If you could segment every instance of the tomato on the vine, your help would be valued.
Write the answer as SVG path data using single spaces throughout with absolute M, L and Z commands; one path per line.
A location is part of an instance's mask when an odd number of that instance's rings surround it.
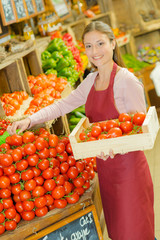
M 136 125 L 141 126 L 143 123 L 146 116 L 146 114 L 142 112 L 138 112 L 134 114 L 133 119 L 133 123 Z
M 131 116 L 127 113 L 122 113 L 120 114 L 118 120 L 119 118 L 119 122 L 131 121 Z

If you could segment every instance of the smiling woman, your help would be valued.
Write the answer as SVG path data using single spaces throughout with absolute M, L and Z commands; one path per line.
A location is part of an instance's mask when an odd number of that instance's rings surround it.
M 73 92 L 67 97 L 46 107 L 22 121 L 13 123 L 9 130 L 10 134 L 14 134 L 16 129 L 19 128 L 23 131 L 27 128 L 59 117 L 70 112 L 80 106 L 85 104 L 85 112 L 90 122 L 99 122 L 111 119 L 117 119 L 120 113 L 124 113 L 146 112 L 146 107 L 145 102 L 143 85 L 135 76 L 124 67 L 114 35 L 111 29 L 106 23 L 95 21 L 87 25 L 84 31 L 83 37 L 86 53 L 90 61 L 95 66 L 96 71 L 89 74 Z M 135 151 L 124 154 L 115 154 L 113 148 L 109 156 L 102 153 L 96 159 L 102 203 L 109 236 L 113 240 L 154 240 L 154 223 L 153 200 L 153 186 L 147 161 L 142 151 Z

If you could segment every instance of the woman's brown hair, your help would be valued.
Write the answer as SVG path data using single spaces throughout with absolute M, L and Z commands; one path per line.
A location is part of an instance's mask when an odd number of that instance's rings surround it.
M 115 40 L 115 36 L 110 26 L 107 24 L 103 22 L 99 21 L 94 21 L 90 23 L 85 27 L 82 37 L 82 41 L 84 42 L 84 38 L 85 34 L 89 33 L 90 32 L 95 31 L 95 30 L 100 32 L 106 34 L 110 40 L 111 42 L 114 38 Z M 125 67 L 125 65 L 121 56 L 121 54 L 119 48 L 117 44 L 117 43 L 116 41 L 115 49 L 113 51 L 113 58 L 114 62 L 116 62 L 119 66 L 124 67 Z

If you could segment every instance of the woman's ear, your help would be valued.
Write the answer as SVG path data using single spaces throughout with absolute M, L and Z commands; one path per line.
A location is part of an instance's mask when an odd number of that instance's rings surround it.
M 116 44 L 116 40 L 114 39 L 112 41 L 112 45 L 114 51 Z

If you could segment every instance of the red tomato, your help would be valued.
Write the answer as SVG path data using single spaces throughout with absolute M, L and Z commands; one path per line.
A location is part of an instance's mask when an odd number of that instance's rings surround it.
M 74 166 L 76 162 L 75 158 L 72 156 L 68 156 L 67 162 L 70 166 Z
M 23 220 L 30 221 L 35 217 L 35 213 L 32 209 L 32 211 L 23 211 L 21 214 L 21 215 L 23 219 Z
M 77 202 L 78 202 L 79 198 L 79 194 L 77 192 L 73 192 L 73 194 L 72 194 L 68 197 L 66 197 L 66 199 L 69 204 L 73 204 Z
M 28 131 L 24 133 L 22 137 L 24 143 L 32 143 L 35 139 L 34 133 L 29 131 Z
M 36 154 L 34 154 L 29 156 L 28 155 L 27 159 L 29 166 L 36 166 L 37 165 L 39 160 L 39 156 Z
M 66 162 L 62 162 L 60 165 L 60 170 L 62 174 L 67 172 L 69 168 L 69 164 Z
M 68 202 L 64 199 L 55 199 L 54 204 L 54 206 L 57 208 L 61 208 L 59 209 L 66 207 L 67 203 Z
M 93 126 L 91 130 L 91 134 L 93 137 L 97 137 L 101 134 L 102 130 L 100 126 L 96 125 L 94 126 Z
M 11 220 L 12 219 L 16 216 L 16 211 L 13 207 L 11 208 L 7 208 L 9 209 L 5 210 L 4 215 L 5 213 L 5 217 Z
M 70 143 L 69 142 L 66 146 L 66 149 L 67 153 L 72 154 L 73 153 L 72 148 Z
M 4 233 L 5 231 L 5 226 L 1 224 L 0 225 L 0 235 Z
M 121 122 L 120 125 L 120 127 L 123 133 L 127 133 L 131 131 L 132 131 L 133 127 L 133 126 L 132 122 L 128 121 L 124 121 L 126 122 Z
M 142 112 L 138 112 L 134 114 L 133 119 L 133 123 L 136 125 L 141 126 L 143 123 L 146 116 L 146 114 Z
M 56 147 L 58 144 L 59 140 L 57 135 L 53 134 L 52 134 L 50 135 L 49 136 L 49 145 L 52 147 Z
M 45 206 L 41 208 L 37 208 L 35 211 L 36 216 L 40 217 L 45 216 L 48 212 L 48 208 Z
M 36 186 L 34 190 L 32 192 L 32 196 L 35 197 L 39 197 L 44 195 L 45 194 L 45 190 L 44 187 L 40 186 Z
M 41 137 L 38 137 L 35 141 L 35 145 L 37 150 L 43 150 L 45 147 L 45 139 Z
M 50 158 L 55 157 L 57 156 L 57 152 L 56 148 L 50 148 L 49 151 L 49 156 Z
M 27 200 L 25 200 L 22 202 L 22 206 L 25 211 L 32 211 L 35 206 L 35 202 Z
M 36 148 L 34 144 L 33 143 L 29 143 L 24 146 L 24 150 L 27 155 L 31 155 L 35 154 L 36 150 Z
M 58 199 L 62 198 L 65 194 L 65 188 L 62 186 L 58 186 L 54 188 L 52 192 L 52 196 L 54 199 Z
M 90 181 L 88 180 L 84 183 L 83 187 L 85 191 L 90 187 Z
M 47 204 L 47 200 L 45 196 L 40 196 L 42 197 L 35 198 L 35 199 L 34 203 L 37 208 L 41 208 L 45 206 Z
M 102 134 L 98 136 L 98 140 L 107 139 L 107 137 L 108 139 L 107 134 Z
M 26 169 L 27 169 L 28 165 L 28 161 L 24 159 L 23 158 L 20 162 L 16 162 L 16 168 L 18 171 L 22 171 Z
M 104 131 L 108 131 L 112 128 L 118 127 L 119 126 L 117 121 L 113 120 L 108 120 L 106 123 L 106 130 Z
M 45 159 L 49 157 L 49 153 L 50 153 L 48 148 L 45 147 L 43 150 L 39 151 L 39 158 L 41 159 Z
M 5 221 L 5 217 L 3 213 L 0 213 L 0 224 L 4 222 Z
M 12 185 L 11 189 L 12 193 L 12 194 L 17 195 L 22 191 L 21 184 L 15 184 L 17 185 Z M 27 189 L 26 188 L 26 190 L 27 190 Z
M 38 186 L 42 186 L 44 182 L 44 178 L 41 176 L 36 176 L 38 177 L 34 177 L 35 182 L 36 180 L 36 185 Z
M 28 200 L 31 198 L 31 193 L 29 191 L 23 190 L 19 193 L 20 199 L 21 201 Z
M 21 173 L 21 179 L 25 181 L 32 179 L 34 177 L 34 173 L 32 169 L 29 169 L 25 170 L 25 171 Z
M 119 122 L 131 121 L 131 116 L 129 114 L 125 113 L 122 113 L 120 114 L 118 120 L 119 118 Z
M 11 221 L 6 221 L 5 224 L 5 229 L 9 231 L 9 230 L 13 230 L 17 227 L 17 223 L 13 220 L 9 220 Z
M 68 157 L 68 155 L 66 151 L 63 152 L 58 155 L 57 154 L 57 159 L 61 162 L 63 162 L 67 161 Z
M 36 186 L 37 185 L 35 180 L 33 179 L 29 179 L 31 180 L 26 181 L 24 185 L 25 190 L 30 191 L 34 190 Z
M 21 177 L 19 173 L 17 172 L 15 172 L 15 173 L 9 176 L 10 181 L 13 185 L 14 184 L 18 183 L 21 179 Z
M 78 170 L 79 173 L 83 171 L 85 166 L 85 165 L 84 161 L 83 161 L 79 160 L 81 161 L 76 161 L 75 165 Z
M 42 174 L 43 178 L 45 179 L 49 179 L 53 178 L 54 174 L 54 172 L 53 168 L 48 167 L 50 168 L 45 169 Z
M 5 198 L 9 198 L 11 195 L 11 190 L 7 188 L 2 188 L 4 189 L 0 189 L 0 198 L 4 199 Z
M 11 154 L 12 157 L 14 162 L 20 161 L 22 158 L 22 154 L 21 150 L 17 148 L 18 149 L 14 149 Z
M 109 138 L 113 138 L 117 137 L 122 136 L 122 130 L 120 128 L 116 127 L 112 128 L 108 131 L 108 134 L 107 134 Z
M 77 187 L 79 188 L 75 188 L 74 191 L 75 192 L 79 193 L 77 194 L 79 195 L 81 195 L 79 196 L 83 195 L 84 191 L 84 188 L 82 187 Z
M 17 223 L 19 223 L 21 219 L 21 217 L 19 213 L 16 213 L 16 215 L 14 219 L 13 220 Z
M 65 189 L 65 195 L 68 195 L 72 190 L 72 185 L 69 181 L 65 181 L 63 185 Z
M 13 159 L 11 155 L 7 154 L 2 154 L 0 157 L 0 164 L 2 167 L 6 167 L 10 166 L 13 162 Z
M 53 168 L 61 166 L 60 165 L 60 164 L 59 160 L 53 157 L 54 158 L 52 158 L 49 160 L 50 162 L 50 166 Z
M 84 181 L 83 177 L 79 177 L 75 179 L 74 178 L 73 183 L 75 186 L 75 187 L 79 188 L 77 187 L 82 187 L 85 181 Z
M 5 176 L 1 176 L 0 179 L 0 188 L 8 188 L 10 185 L 10 181 L 9 177 Z
M 43 187 L 48 191 L 52 191 L 56 186 L 55 180 L 53 179 L 49 179 L 45 180 Z
M 10 165 L 10 166 L 3 168 L 4 174 L 8 176 L 12 175 L 13 174 L 14 174 L 16 169 L 14 165 Z
M 49 206 L 53 204 L 54 203 L 54 199 L 53 198 L 50 194 L 43 195 L 46 197 L 46 206 Z
M 35 177 L 39 176 L 41 174 L 41 170 L 35 167 L 30 168 L 33 170 L 34 174 Z
M 63 185 L 65 181 L 65 179 L 63 175 L 58 175 L 55 181 L 58 187 L 58 185 Z
M 10 198 L 6 198 L 8 199 L 3 199 L 3 207 L 4 209 L 8 209 L 13 207 L 13 200 Z
M 64 152 L 65 148 L 65 144 L 61 142 L 59 142 L 56 147 L 57 153 L 59 153 L 59 154 L 63 152 Z
M 50 165 L 50 164 L 49 160 L 45 159 L 42 159 L 38 164 L 38 168 L 43 171 L 43 170 L 47 169 Z
M 22 136 L 18 135 L 19 134 L 15 134 L 11 136 L 11 142 L 12 144 L 10 145 L 21 146 L 22 144 Z
M 78 170 L 75 166 L 71 166 L 73 167 L 70 167 L 67 173 L 68 177 L 72 179 L 75 179 L 78 175 L 79 174 Z

